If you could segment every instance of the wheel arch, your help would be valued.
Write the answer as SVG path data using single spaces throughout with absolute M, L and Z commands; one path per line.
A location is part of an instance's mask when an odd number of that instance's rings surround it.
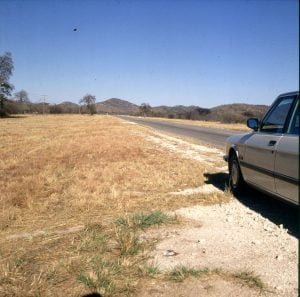
M 235 155 L 239 161 L 239 155 L 238 150 L 236 145 L 232 145 L 229 150 L 228 159 L 229 160 Z
M 228 157 L 228 165 L 229 177 L 229 181 L 231 189 L 234 194 L 240 193 L 242 192 L 245 185 L 243 174 L 241 170 L 241 168 L 239 158 L 239 153 L 238 149 L 236 145 L 232 145 L 229 150 Z M 236 182 L 235 183 L 232 175 L 234 171 L 235 173 L 234 177 L 235 176 L 239 176 L 239 178 L 236 178 Z M 234 164 L 236 164 L 235 166 L 236 170 L 232 171 Z M 233 161 L 236 160 L 236 162 Z M 236 184 L 236 186 L 233 185 Z
M 240 169 L 242 177 L 246 182 L 244 168 L 241 166 L 239 156 L 239 151 L 237 145 L 232 145 L 229 150 L 228 157 L 228 170 L 230 173 L 230 159 L 234 156 L 236 156 Z

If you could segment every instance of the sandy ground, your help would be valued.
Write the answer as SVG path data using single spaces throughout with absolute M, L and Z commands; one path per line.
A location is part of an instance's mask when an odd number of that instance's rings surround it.
M 193 280 L 180 285 L 149 283 L 145 285 L 142 296 L 255 296 L 263 294 L 265 296 L 298 296 L 298 240 L 280 225 L 276 224 L 249 208 L 233 197 L 230 203 L 210 206 L 198 206 L 179 209 L 174 213 L 189 221 L 187 225 L 174 228 L 162 229 L 147 233 L 145 237 L 152 237 L 160 239 L 153 254 L 152 264 L 157 265 L 162 271 L 167 271 L 179 265 L 198 268 L 221 269 L 231 273 L 244 271 L 251 272 L 260 277 L 266 286 L 266 291 L 258 292 L 252 289 L 243 287 L 231 281 L 217 278 L 208 280 L 204 282 Z M 164 148 L 200 162 L 219 162 L 221 151 L 192 144 L 190 145 L 185 141 L 157 133 L 148 140 Z M 207 191 L 211 192 L 220 190 L 211 185 L 192 189 L 183 189 L 175 194 L 189 195 L 196 192 Z M 174 250 L 177 255 L 170 257 L 165 257 L 167 250 Z

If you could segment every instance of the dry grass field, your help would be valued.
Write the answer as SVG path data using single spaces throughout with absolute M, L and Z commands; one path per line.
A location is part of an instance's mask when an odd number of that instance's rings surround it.
M 189 205 L 217 203 L 230 199 L 222 193 L 206 194 L 199 193 L 189 196 L 169 194 L 180 189 L 198 187 L 205 183 L 204 173 L 215 171 L 214 167 L 208 164 L 201 166 L 200 163 L 160 148 L 147 140 L 149 129 L 126 123 L 116 118 L 105 116 L 61 115 L 63 116 L 33 116 L 3 119 L 0 122 L 0 207 L 0 296 L 80 296 L 96 290 L 105 296 L 131 296 L 144 280 L 148 279 L 155 273 L 155 269 L 146 265 L 147 254 L 154 242 L 139 241 L 140 231 L 152 225 L 175 223 L 179 219 L 166 216 L 166 211 Z

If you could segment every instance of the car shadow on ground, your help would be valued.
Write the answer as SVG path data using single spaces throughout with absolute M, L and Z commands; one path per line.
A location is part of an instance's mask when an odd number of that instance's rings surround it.
M 285 202 L 274 198 L 264 194 L 250 187 L 246 187 L 245 191 L 241 194 L 234 195 L 242 203 L 249 208 L 260 214 L 264 217 L 268 219 L 277 225 L 283 224 L 283 228 L 288 229 L 288 233 L 299 239 L 299 208 L 295 206 L 289 204 Z M 206 173 L 205 176 L 207 180 L 206 183 L 211 184 L 223 191 L 228 188 L 229 175 L 224 172 L 212 174 Z

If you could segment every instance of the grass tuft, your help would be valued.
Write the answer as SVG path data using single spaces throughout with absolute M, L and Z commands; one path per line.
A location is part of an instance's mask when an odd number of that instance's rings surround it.
M 187 278 L 190 277 L 200 277 L 204 275 L 206 275 L 211 272 L 206 268 L 202 269 L 189 268 L 185 266 L 179 265 L 181 266 L 177 266 L 172 270 L 168 273 L 168 279 L 177 282 L 181 282 Z
M 241 273 L 237 273 L 233 274 L 233 277 L 239 280 L 240 280 L 248 286 L 248 287 L 253 288 L 257 288 L 261 290 L 265 289 L 265 285 L 262 281 L 259 276 L 256 275 L 252 272 L 239 272 Z
M 87 273 L 80 273 L 78 280 L 91 289 L 95 289 L 105 295 L 113 295 L 118 289 L 116 281 L 121 270 L 120 264 L 116 261 L 109 261 L 103 260 L 96 256 L 91 263 L 92 267 L 92 271 L 87 276 Z
M 158 266 L 149 264 L 145 264 L 142 268 L 142 274 L 145 275 L 152 277 L 154 277 L 162 273 L 160 272 L 162 271 L 160 271 Z
M 82 273 L 81 272 L 78 278 L 78 280 L 89 288 L 94 289 L 96 288 L 96 285 L 94 281 L 91 277 L 87 276 Z
M 116 248 L 120 251 L 120 255 L 125 256 L 133 256 L 138 254 L 142 247 L 142 245 L 139 241 L 139 239 L 137 235 L 134 231 L 121 227 L 117 227 L 115 230 L 115 234 Z
M 130 216 L 118 218 L 115 223 L 117 224 L 115 225 L 126 227 L 132 229 L 141 229 L 143 230 L 155 225 L 158 225 L 172 223 L 176 222 L 176 217 L 174 217 L 167 215 L 160 211 L 153 211 L 155 212 L 145 213 L 136 213 Z
M 108 251 L 109 251 L 109 237 L 102 228 L 97 228 L 100 226 L 94 227 L 96 226 L 90 227 L 92 226 L 87 225 L 85 229 L 77 236 L 77 240 L 76 243 L 77 243 L 74 248 L 79 252 L 93 252 L 104 253 Z

